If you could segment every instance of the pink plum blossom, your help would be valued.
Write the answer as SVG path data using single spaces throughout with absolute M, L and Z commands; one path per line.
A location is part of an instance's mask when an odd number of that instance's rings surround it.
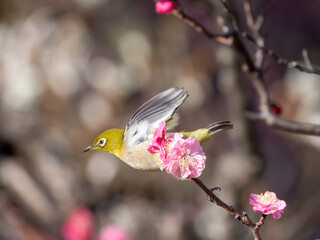
M 120 227 L 116 225 L 109 225 L 102 229 L 100 233 L 99 234 L 98 240 L 131 240 L 131 238 L 127 232 L 123 229 Z
M 170 14 L 175 7 L 175 5 L 172 1 L 166 0 L 160 0 L 162 1 L 158 1 L 155 6 L 156 8 L 156 12 L 160 14 Z
M 162 164 L 168 153 L 167 150 L 168 150 L 167 146 L 168 146 L 170 141 L 172 141 L 165 138 L 166 130 L 165 123 L 163 120 L 156 129 L 155 129 L 151 139 L 149 141 L 149 145 L 147 149 L 150 153 L 154 155 L 154 158 L 156 162 L 162 171 L 164 169 L 163 164 Z
M 196 178 L 200 176 L 202 172 L 205 167 L 206 157 L 199 142 L 195 139 L 191 137 L 184 139 L 182 134 L 176 133 L 171 136 L 167 138 L 173 140 L 170 141 L 168 153 L 167 157 L 163 161 L 163 165 L 166 171 L 171 174 L 180 179 L 185 179 Z
M 259 211 L 266 215 L 271 214 L 273 214 L 273 218 L 278 220 L 286 207 L 286 202 L 277 198 L 275 193 L 273 192 L 266 191 L 263 195 L 262 193 L 259 195 L 255 194 L 251 194 L 252 199 L 249 199 L 249 203 L 254 206 L 253 207 L 253 211 L 257 212 Z
M 169 173 L 180 179 L 186 179 L 195 178 L 200 176 L 205 166 L 206 157 L 201 147 L 199 142 L 195 139 L 191 137 L 184 139 L 182 134 L 176 133 L 166 138 L 165 135 L 166 134 L 165 123 L 161 122 L 158 128 L 156 128 L 153 135 L 147 150 L 151 153 L 155 155 L 154 158 L 156 162 L 159 166 L 161 170 L 165 170 Z
M 155 153 L 159 153 L 163 151 L 163 147 L 165 144 L 166 139 L 165 138 L 166 131 L 165 122 L 163 121 L 161 121 L 159 125 L 154 131 L 152 138 L 149 143 L 149 147 L 147 149 L 150 153 L 154 154 Z
M 94 229 L 93 216 L 92 212 L 88 209 L 84 207 L 80 207 L 71 212 L 67 217 L 63 225 L 61 232 L 62 235 L 65 240 L 90 240 Z

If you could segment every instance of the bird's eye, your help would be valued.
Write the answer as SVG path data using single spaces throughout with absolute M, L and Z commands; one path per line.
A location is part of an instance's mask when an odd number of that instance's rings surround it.
M 105 146 L 106 142 L 106 139 L 105 138 L 101 138 L 98 143 L 100 147 L 101 145 L 101 147 Z

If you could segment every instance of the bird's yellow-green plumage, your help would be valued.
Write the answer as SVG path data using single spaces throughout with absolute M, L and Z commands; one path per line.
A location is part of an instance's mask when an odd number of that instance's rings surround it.
M 147 171 L 159 170 L 159 167 L 153 155 L 148 152 L 147 149 L 149 142 L 150 136 L 155 128 L 157 127 L 161 121 L 166 121 L 166 127 L 169 128 L 175 127 L 171 125 L 178 122 L 174 115 L 176 110 L 184 101 L 188 95 L 183 89 L 171 88 L 157 95 L 141 106 L 131 118 L 125 129 L 109 129 L 100 134 L 95 140 L 92 146 L 87 147 L 84 151 L 95 150 L 101 150 L 115 155 L 123 161 L 135 169 Z M 234 127 L 229 121 L 223 121 L 212 124 L 206 128 L 202 128 L 191 132 L 181 132 L 185 138 L 192 137 L 198 140 L 201 144 L 216 132 Z
M 96 150 L 101 150 L 115 155 L 121 159 L 123 155 L 123 143 L 124 133 L 124 129 L 109 129 L 100 134 L 95 140 L 93 144 L 94 147 L 91 149 Z M 106 139 L 105 145 L 101 144 L 98 142 L 102 140 L 100 139 Z

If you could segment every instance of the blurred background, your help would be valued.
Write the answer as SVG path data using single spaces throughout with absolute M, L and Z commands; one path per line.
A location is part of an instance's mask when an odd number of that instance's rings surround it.
M 190 95 L 179 111 L 181 118 L 178 130 L 193 130 L 221 120 L 229 120 L 235 125 L 235 129 L 217 134 L 204 145 L 208 160 L 201 179 L 210 187 L 220 186 L 223 190 L 216 194 L 239 211 L 247 211 L 252 220 L 259 220 L 260 214 L 253 212 L 248 200 L 250 193 L 258 194 L 267 190 L 276 192 L 278 197 L 286 201 L 288 206 L 280 220 L 267 219 L 261 230 L 263 239 L 320 239 L 319 183 L 320 179 L 320 138 L 279 132 L 260 122 L 252 122 L 245 118 L 246 110 L 257 110 L 257 97 L 245 73 L 241 73 L 241 56 L 232 49 L 209 40 L 173 16 L 156 15 L 153 2 L 148 0 L 73 0 L 69 1 L 37 0 L 0 0 L 0 240 L 25 240 L 62 239 L 61 230 L 66 222 L 75 221 L 89 230 L 87 236 L 77 240 L 97 239 L 104 226 L 115 225 L 121 227 L 133 239 L 147 240 L 152 239 L 214 239 L 253 239 L 250 231 L 220 208 L 209 202 L 205 194 L 192 181 L 179 181 L 163 172 L 155 173 L 140 172 L 129 167 L 110 154 L 99 152 L 82 153 L 83 149 L 92 143 L 98 134 L 108 128 L 124 128 L 129 118 L 142 103 L 161 91 L 174 86 L 184 87 Z M 268 11 L 267 17 L 261 31 L 267 47 L 288 60 L 302 60 L 301 51 L 306 48 L 313 63 L 319 66 L 320 19 L 319 14 L 320 2 L 316 0 L 304 1 L 298 0 L 264 1 L 252 1 L 255 16 Z M 283 118 L 316 123 L 320 123 L 320 77 L 284 68 L 268 58 L 265 63 L 267 84 L 271 100 L 281 108 Z M 186 11 L 214 32 L 222 32 L 224 13 L 218 1 L 189 0 L 182 3 Z M 235 11 L 241 27 L 246 30 L 242 1 L 228 1 Z M 79 211 L 83 213 L 79 219 L 69 216 Z

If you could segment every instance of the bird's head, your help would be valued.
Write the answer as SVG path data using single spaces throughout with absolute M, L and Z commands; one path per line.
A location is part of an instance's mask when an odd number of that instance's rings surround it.
M 87 147 L 84 151 L 85 152 L 89 151 L 90 150 L 100 150 L 111 153 L 121 158 L 123 148 L 123 144 L 124 130 L 122 129 L 109 129 L 100 134 L 95 140 L 93 144 L 93 145 Z

